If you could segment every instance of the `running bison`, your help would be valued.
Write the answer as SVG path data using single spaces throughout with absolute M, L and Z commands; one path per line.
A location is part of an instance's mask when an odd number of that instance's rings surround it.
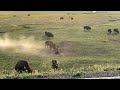
M 91 27 L 89 26 L 84 26 L 84 31 L 90 31 L 91 29 Z
M 119 30 L 117 29 L 113 29 L 113 32 L 119 34 Z
M 32 73 L 32 71 L 29 66 L 27 61 L 23 60 L 19 60 L 15 66 L 15 70 L 20 73 L 22 73 L 22 71 L 29 72 L 27 73 Z
M 46 32 L 45 30 L 45 36 L 48 36 L 49 38 L 52 37 L 53 39 L 54 35 L 50 32 Z
M 52 68 L 54 69 L 58 69 L 58 63 L 56 59 L 53 59 L 52 62 Z
M 52 49 L 54 49 L 56 45 L 52 42 L 54 41 L 45 41 L 45 47 Z
M 108 29 L 108 34 L 111 34 L 112 32 L 112 30 L 110 29 Z

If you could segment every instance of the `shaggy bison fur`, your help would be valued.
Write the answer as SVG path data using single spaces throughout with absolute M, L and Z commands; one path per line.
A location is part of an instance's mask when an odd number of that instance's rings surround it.
M 27 61 L 23 60 L 19 60 L 15 66 L 15 70 L 20 73 L 22 73 L 22 71 L 29 72 L 27 73 L 32 73 L 32 71 L 29 66 Z

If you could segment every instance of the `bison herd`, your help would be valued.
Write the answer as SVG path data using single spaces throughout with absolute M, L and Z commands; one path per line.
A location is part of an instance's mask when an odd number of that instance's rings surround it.
M 32 73 L 33 71 L 30 67 L 27 61 L 25 60 L 19 60 L 15 66 L 15 68 L 16 72 L 21 73 L 23 72 Z M 50 40 L 46 40 L 45 43 L 45 47 L 50 49 L 51 51 L 53 49 L 55 54 L 60 54 L 59 47 L 58 45 L 53 43 L 54 42 Z M 51 67 L 54 69 L 58 69 L 58 63 L 56 59 L 53 59 L 51 62 Z M 45 36 L 51 38 L 55 37 L 53 36 L 55 35 L 50 32 L 45 31 Z
M 25 60 L 19 60 L 15 66 L 15 68 L 16 72 L 21 73 L 24 71 L 25 72 L 32 73 L 33 71 L 30 67 L 27 61 Z M 49 50 L 54 50 L 54 54 L 60 54 L 60 50 L 59 45 L 58 45 L 52 42 L 54 41 L 50 40 L 46 40 L 45 43 L 45 47 L 51 49 Z M 52 59 L 51 63 L 51 67 L 54 69 L 58 69 L 58 63 L 56 59 Z M 119 34 L 119 31 L 116 27 L 115 29 L 111 30 L 113 29 L 108 29 L 108 33 L 109 35 L 112 34 Z M 45 36 L 49 38 L 54 38 L 54 34 L 50 32 L 45 31 Z M 90 31 L 92 28 L 89 26 L 85 26 L 83 27 L 84 31 Z M 63 20 L 64 18 L 65 17 L 60 17 L 60 20 Z M 72 20 L 73 20 L 73 17 L 68 17 Z M 13 15 L 13 17 L 16 17 L 16 15 Z M 30 14 L 27 15 L 30 16 Z
M 24 72 L 28 73 L 32 73 L 33 71 L 30 67 L 27 61 L 25 60 L 19 60 L 15 66 L 15 68 L 16 72 L 20 73 Z M 56 59 L 52 59 L 51 63 L 51 67 L 54 69 L 58 69 L 58 61 Z
M 19 60 L 15 66 L 15 70 L 20 73 L 22 73 L 22 71 L 29 72 L 27 73 L 32 73 L 32 70 L 29 65 L 27 61 L 23 60 Z M 59 45 L 58 45 L 52 42 L 54 41 L 51 40 L 46 40 L 45 43 L 45 47 L 51 49 L 49 50 L 54 50 L 55 55 L 56 54 L 60 54 L 60 50 Z M 54 69 L 58 69 L 58 63 L 56 59 L 53 59 L 51 62 L 51 67 Z M 108 29 L 108 34 L 112 34 L 112 32 L 114 33 L 115 34 L 119 34 L 119 30 L 116 28 L 114 29 L 113 30 L 113 31 L 111 30 L 113 29 Z M 45 31 L 45 35 L 46 37 L 53 38 L 54 36 L 54 34 L 50 32 Z M 84 31 L 90 31 L 91 29 L 91 27 L 89 26 L 84 26 L 83 29 L 84 27 Z
M 116 28 L 114 28 L 112 32 L 112 29 L 108 29 L 108 35 L 113 34 L 113 35 L 118 34 L 119 34 L 119 30 Z M 84 31 L 90 31 L 92 28 L 89 26 L 84 26 L 83 29 L 84 27 Z
M 108 29 L 108 33 L 109 35 L 112 34 L 113 31 L 113 36 L 115 34 L 119 34 L 119 31 L 116 27 L 115 30 L 114 28 L 112 32 L 112 29 Z
M 65 17 L 60 17 L 60 20 L 63 20 L 64 18 Z M 72 20 L 73 20 L 73 17 L 68 17 Z
M 46 48 L 50 48 L 51 51 L 53 49 L 55 54 L 60 54 L 60 50 L 58 45 L 54 43 L 52 42 L 54 41 L 49 40 L 45 41 L 45 46 Z M 50 32 L 45 31 L 45 36 L 50 37 L 48 38 L 52 37 L 53 39 L 54 36 L 55 35 Z
M 15 68 L 16 72 L 21 73 L 24 71 L 25 72 L 32 73 L 32 70 L 29 65 L 27 61 L 23 60 L 19 60 L 15 66 Z M 60 54 L 59 47 L 58 45 L 53 43 L 54 42 L 50 40 L 46 40 L 48 41 L 45 41 L 45 46 L 46 48 L 50 48 L 51 51 L 53 49 L 55 54 Z M 52 68 L 54 69 L 58 69 L 58 64 L 56 59 L 53 59 L 52 62 Z M 50 39 L 52 37 L 53 39 L 54 35 L 50 32 L 45 31 L 45 36 L 49 37 Z

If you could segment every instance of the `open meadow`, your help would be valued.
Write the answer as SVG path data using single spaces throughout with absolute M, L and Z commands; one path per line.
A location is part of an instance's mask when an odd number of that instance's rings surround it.
M 112 29 L 117 28 L 120 30 L 120 12 L 101 12 L 91 13 L 90 11 L 86 12 L 80 11 L 76 12 L 62 11 L 57 12 L 53 11 L 49 12 L 31 11 L 1 11 L 0 14 L 0 78 L 24 78 L 28 77 L 29 78 L 34 76 L 38 77 L 52 75 L 81 75 L 85 73 L 91 72 L 95 72 L 114 71 L 120 70 L 120 35 L 118 34 L 114 34 L 108 35 L 108 29 Z M 21 74 L 16 73 L 14 69 L 17 62 L 17 61 L 21 59 L 25 59 L 29 64 L 31 68 L 31 69 L 35 71 L 31 74 L 29 74 L 25 73 Z M 45 37 L 45 31 L 51 32 L 54 34 L 54 38 L 50 38 L 52 41 L 60 46 L 60 55 L 58 55 L 54 54 L 54 51 L 49 49 L 45 47 L 45 41 L 49 39 Z M 56 71 L 51 68 L 51 60 L 53 59 L 57 59 L 58 61 L 59 67 Z M 83 27 L 85 26 L 89 26 L 92 28 L 89 32 L 85 32 Z M 60 19 L 60 17 L 64 17 L 64 19 Z M 72 17 L 73 19 L 70 18 Z

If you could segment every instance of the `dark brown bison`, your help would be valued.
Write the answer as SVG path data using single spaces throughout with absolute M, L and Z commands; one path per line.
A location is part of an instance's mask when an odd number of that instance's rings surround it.
M 117 29 L 113 29 L 113 32 L 119 34 L 119 30 Z
M 55 47 L 55 43 L 54 45 L 53 41 L 46 41 L 45 43 L 45 47 L 49 48 L 48 47 L 51 49 L 54 49 Z
M 27 73 L 32 73 L 32 71 L 29 66 L 27 61 L 23 60 L 19 60 L 15 66 L 15 70 L 20 73 L 22 73 L 22 71 L 29 72 Z
M 27 15 L 30 16 L 30 14 Z
M 89 31 L 91 30 L 91 27 L 89 26 L 85 26 L 83 27 L 85 32 L 86 30 Z
M 50 32 L 46 32 L 45 30 L 45 36 L 52 37 L 53 39 L 54 35 Z
M 58 63 L 56 59 L 53 59 L 52 62 L 52 68 L 54 69 L 58 69 Z
M 112 30 L 110 29 L 108 29 L 108 34 L 111 34 L 112 32 Z
M 64 17 L 60 17 L 60 20 L 64 19 Z
M 71 19 L 72 20 L 73 20 L 72 16 Z

